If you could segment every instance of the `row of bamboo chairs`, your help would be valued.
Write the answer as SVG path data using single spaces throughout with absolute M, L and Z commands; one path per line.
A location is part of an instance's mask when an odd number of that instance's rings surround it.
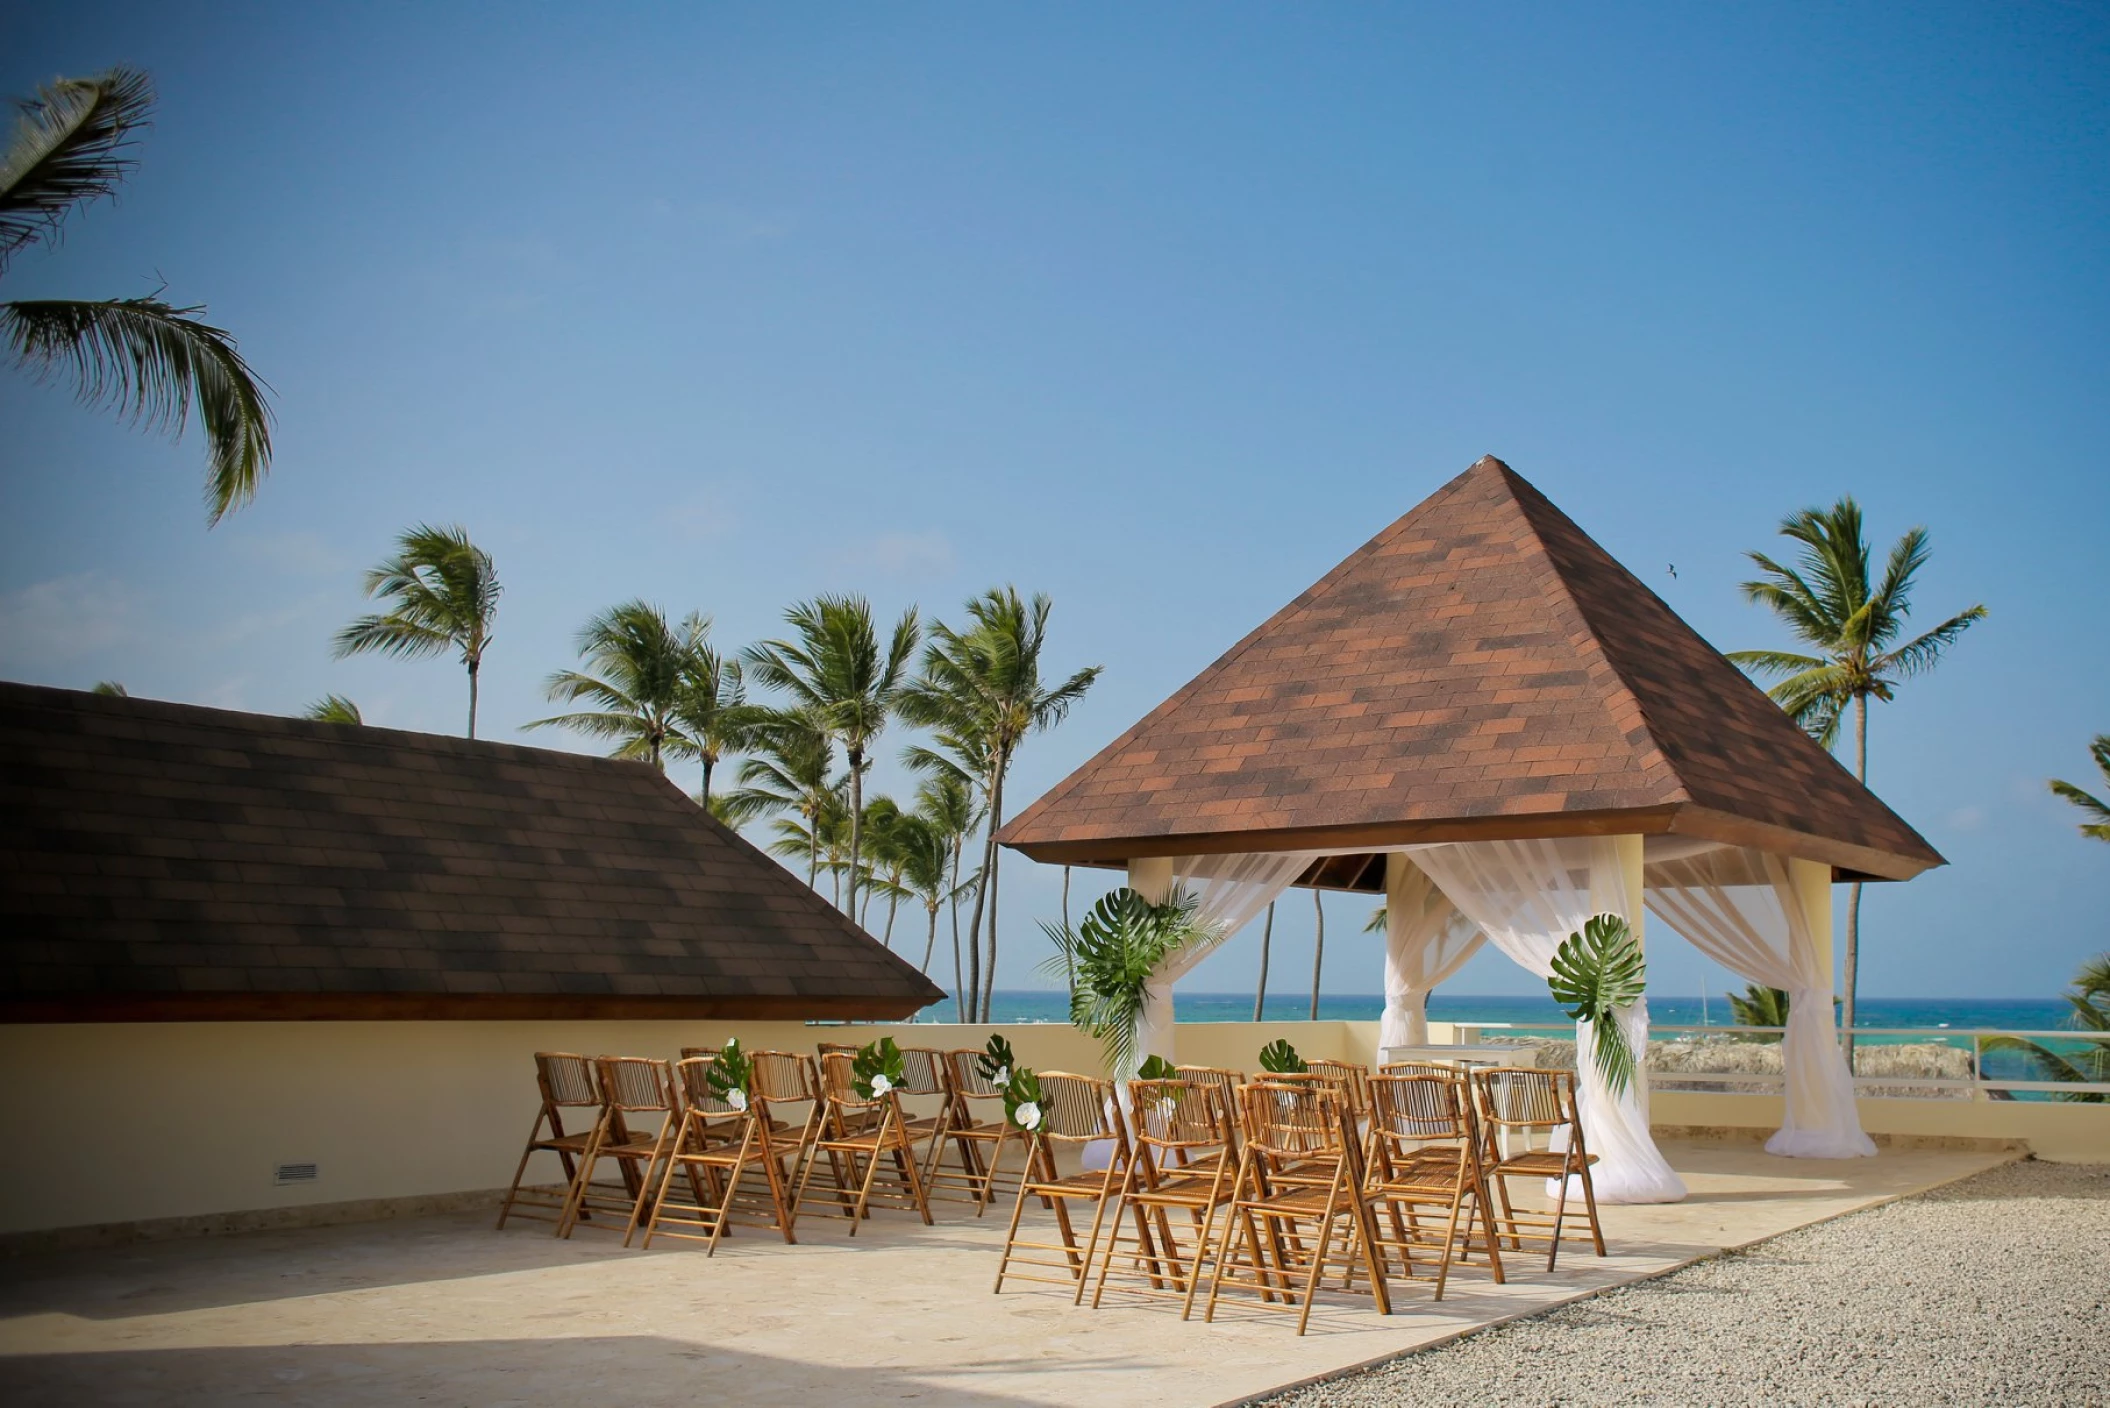
M 709 1087 L 715 1048 L 685 1048 L 678 1061 L 552 1052 L 535 1053 L 540 1106 L 497 1220 L 499 1230 L 516 1218 L 554 1223 L 556 1236 L 568 1238 L 580 1227 L 623 1232 L 625 1246 L 665 1236 L 703 1241 L 713 1250 L 734 1223 L 759 1224 L 793 1243 L 799 1215 L 817 1208 L 849 1217 L 851 1234 L 874 1206 L 904 1208 L 930 1223 L 932 1199 L 970 1202 L 980 1216 L 998 1195 L 1006 1147 L 1025 1140 L 1003 1117 L 1003 1092 L 980 1074 L 977 1051 L 903 1048 L 903 1082 L 894 1090 L 866 1100 L 854 1091 L 855 1046 L 822 1044 L 818 1057 L 797 1052 L 752 1051 L 752 1086 L 739 1109 Z M 527 1179 L 536 1154 L 554 1155 L 563 1170 L 562 1184 L 534 1184 Z M 930 1114 L 911 1115 L 902 1097 L 929 1097 Z
M 1126 1118 L 1117 1111 L 1114 1084 L 1085 1075 L 1042 1073 L 1043 1123 L 1033 1135 L 996 1279 L 1052 1281 L 1099 1306 L 1118 1267 L 1128 1291 L 1177 1299 L 1187 1319 L 1206 1280 L 1205 1320 L 1213 1320 L 1224 1291 L 1251 1293 L 1263 1307 L 1294 1312 L 1302 1335 L 1322 1283 L 1337 1272 L 1344 1291 L 1363 1279 L 1379 1312 L 1390 1313 L 1389 1278 L 1430 1281 L 1440 1301 L 1453 1265 L 1479 1251 L 1496 1283 L 1506 1279 L 1501 1252 L 1543 1243 L 1551 1272 L 1563 1238 L 1587 1237 L 1600 1257 L 1605 1251 L 1570 1072 L 1521 1068 L 1461 1070 L 1441 1065 L 1388 1066 L 1375 1076 L 1351 1063 L 1311 1062 L 1305 1073 L 1246 1080 L 1239 1072 L 1180 1066 L 1172 1078 L 1129 1082 Z M 1517 1206 L 1509 1185 L 1518 1178 L 1560 1180 L 1552 1212 Z M 1109 1149 L 1105 1168 L 1062 1175 L 1055 1150 L 1061 1145 Z M 1034 1199 L 1053 1213 L 1050 1231 L 1029 1231 L 1023 1222 Z M 1570 1223 L 1570 1186 L 1582 1194 L 1581 1225 Z M 1090 1228 L 1080 1242 L 1076 1224 L 1089 1208 Z

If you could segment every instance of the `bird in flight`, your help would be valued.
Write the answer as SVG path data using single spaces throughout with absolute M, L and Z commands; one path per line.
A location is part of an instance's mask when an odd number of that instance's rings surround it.
M 1674 564 L 1668 564 L 1668 570 L 1669 574 L 1673 579 L 1677 578 L 1678 574 Z

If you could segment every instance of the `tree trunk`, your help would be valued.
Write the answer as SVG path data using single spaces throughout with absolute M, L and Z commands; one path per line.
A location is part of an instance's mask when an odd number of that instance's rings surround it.
M 1858 919 L 1863 883 L 1857 880 L 1850 884 L 1844 949 L 1843 998 L 1841 1017 L 1843 1028 L 1843 1047 L 1849 1073 L 1854 1069 L 1854 1031 L 1857 1018 Z M 1856 730 L 1856 775 L 1865 787 L 1867 779 L 1867 729 L 1868 709 L 1866 696 L 1857 695 L 1855 700 Z
M 476 737 L 476 725 L 480 661 L 472 658 L 467 665 L 469 684 L 469 704 L 467 737 L 472 740 Z
M 702 774 L 701 801 L 708 811 L 711 794 L 711 781 L 713 766 L 713 760 L 707 752 L 702 759 Z
M 810 805 L 805 809 L 809 836 L 809 888 L 817 894 L 818 888 L 818 872 L 820 853 L 820 844 L 818 834 L 818 800 L 809 798 Z
M 966 991 L 962 978 L 961 934 L 958 922 L 959 914 L 959 871 L 965 839 L 964 834 L 953 838 L 948 897 L 947 901 L 950 912 L 956 1015 L 961 1022 L 966 1022 Z
M 1061 908 L 1063 929 L 1066 934 L 1071 932 L 1069 900 L 1072 867 L 1066 864 L 1063 869 L 1063 882 Z M 1073 998 L 1075 993 L 1074 959 L 1069 950 L 1065 948 L 1064 955 L 1066 984 Z
M 899 901 L 898 888 L 888 892 L 889 904 L 883 939 L 885 947 L 891 948 L 891 934 L 895 923 Z M 898 887 L 898 876 L 894 882 Z
M 929 926 L 926 950 L 920 969 L 927 977 L 929 965 L 934 955 L 938 926 L 937 920 L 938 908 L 935 904 L 927 904 Z
M 1260 964 L 1253 1018 L 1255 1022 L 1262 1021 L 1270 958 L 1272 924 L 1275 911 L 1275 902 L 1270 902 L 1265 916 Z
M 989 1023 L 997 970 L 998 948 L 997 922 L 998 906 L 999 850 L 996 837 L 1002 822 L 1003 790 L 1009 759 L 1007 753 L 999 752 L 995 761 L 986 856 L 987 920 L 987 961 L 980 1022 Z
M 1324 937 L 1324 919 L 1322 899 L 1322 892 L 1315 884 L 1313 891 L 1316 921 L 1316 932 L 1313 980 L 1309 1015 L 1311 1020 L 1317 1021 L 1319 1014 L 1320 986 L 1323 963 Z
M 862 823 L 861 805 L 862 785 L 861 775 L 863 755 L 861 747 L 853 747 L 846 750 L 849 766 L 851 797 L 850 838 L 847 880 L 847 912 L 855 919 L 857 915 L 857 895 Z
M 968 960 L 968 1014 L 966 1020 L 976 1022 L 980 1020 L 981 1002 L 981 954 L 980 931 L 988 878 L 986 863 L 975 887 L 966 941 Z

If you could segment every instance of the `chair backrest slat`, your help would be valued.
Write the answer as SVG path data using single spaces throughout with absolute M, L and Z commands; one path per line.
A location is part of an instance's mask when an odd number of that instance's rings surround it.
M 659 1058 L 605 1057 L 596 1058 L 595 1065 L 605 1102 L 615 1109 L 627 1111 L 667 1111 L 672 1109 L 674 1100 L 669 1063 Z
M 1381 1074 L 1370 1078 L 1372 1129 L 1380 1137 L 1400 1147 L 1440 1141 L 1453 1141 L 1466 1137 L 1467 1125 L 1458 1081 L 1451 1075 Z
M 1190 1080 L 1135 1080 L 1129 1086 L 1134 1133 L 1139 1142 L 1164 1150 L 1222 1147 L 1227 1142 L 1225 1117 L 1214 1085 Z
M 1321 1080 L 1298 1082 L 1261 1081 L 1240 1088 L 1246 1114 L 1246 1137 L 1251 1147 L 1276 1158 L 1297 1159 L 1340 1155 L 1343 1147 L 1340 1091 Z
M 546 1099 L 551 1105 L 569 1107 L 599 1106 L 601 1100 L 589 1059 L 583 1055 L 553 1052 L 539 1052 L 534 1055 L 540 1085 Z
M 814 1058 L 798 1052 L 758 1051 L 750 1054 L 754 1072 L 754 1082 L 760 1093 L 773 1102 L 793 1103 L 817 1100 L 819 1096 L 819 1080 Z
M 1481 1119 L 1489 1124 L 1515 1129 L 1549 1130 L 1574 1120 L 1574 1074 L 1563 1070 L 1513 1067 L 1497 1067 L 1475 1070 L 1471 1078 Z
M 1050 1138 L 1068 1140 L 1090 1140 L 1116 1138 L 1120 1131 L 1113 1121 L 1114 1096 L 1111 1082 L 1087 1076 L 1049 1071 L 1038 1076 L 1043 1096 L 1042 1107 L 1043 1121 L 1039 1132 Z

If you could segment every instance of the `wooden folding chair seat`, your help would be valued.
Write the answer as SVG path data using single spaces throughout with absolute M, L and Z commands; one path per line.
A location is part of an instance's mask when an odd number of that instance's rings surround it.
M 1074 1303 L 1080 1302 L 1105 1218 L 1130 1161 L 1130 1146 L 1111 1082 L 1084 1075 L 1049 1071 L 1038 1076 L 1043 1096 L 1041 1126 L 1027 1133 L 1026 1158 L 993 1290 L 1000 1294 L 1006 1279 L 1044 1282 L 1071 1287 Z M 1106 1168 L 1063 1175 L 1057 1159 L 1057 1147 L 1077 1149 L 1099 1140 L 1107 1143 L 1110 1151 Z M 1028 1200 L 1039 1200 L 1052 1215 L 1060 1241 L 1033 1240 L 1019 1235 Z M 1080 1246 L 1070 1212 L 1072 1203 L 1090 1204 L 1093 1214 L 1088 1237 Z M 1059 1270 L 1060 1277 L 1040 1273 Z
M 1381 1261 L 1390 1273 L 1393 1253 L 1398 1255 L 1398 1274 L 1409 1279 L 1433 1279 L 1435 1300 L 1442 1300 L 1452 1262 L 1471 1250 L 1476 1227 L 1496 1283 L 1506 1279 L 1488 1215 L 1489 1199 L 1467 1087 L 1456 1075 L 1379 1075 L 1370 1079 L 1372 1110 L 1365 1187 L 1374 1209 L 1375 1243 Z M 1414 1253 L 1435 1254 L 1438 1263 L 1432 1278 L 1414 1268 Z
M 1375 1230 L 1364 1188 L 1360 1150 L 1342 1093 L 1324 1081 L 1284 1082 L 1266 1081 L 1242 1087 L 1246 1141 L 1225 1233 L 1217 1254 L 1205 1320 L 1212 1320 L 1225 1287 L 1253 1291 L 1264 1308 L 1297 1312 L 1299 1336 L 1304 1333 L 1325 1271 L 1339 1265 L 1346 1285 L 1358 1269 L 1366 1276 L 1379 1313 L 1390 1314 L 1389 1291 L 1375 1247 Z M 1283 1170 L 1330 1168 L 1333 1176 L 1322 1185 L 1284 1179 Z
M 795 1242 L 789 1187 L 784 1181 L 779 1161 L 771 1157 L 772 1120 L 766 1096 L 751 1090 L 744 1112 L 710 1089 L 709 1076 L 714 1057 L 686 1057 L 674 1067 L 682 1109 L 643 1228 L 642 1246 L 649 1249 L 655 1235 L 703 1241 L 711 1255 L 733 1221 L 750 1171 L 759 1171 L 764 1192 L 762 1224 L 779 1231 L 787 1243 Z M 678 1196 L 684 1186 L 690 1197 L 685 1201 Z M 676 1185 L 676 1173 L 683 1175 L 683 1184 Z
M 1222 1211 L 1231 1200 L 1236 1179 L 1230 1116 L 1213 1084 L 1184 1080 L 1131 1081 L 1129 1118 L 1134 1134 L 1131 1160 L 1120 1184 L 1092 1303 L 1099 1308 L 1121 1246 L 1128 1214 L 1136 1221 L 1137 1246 L 1124 1263 L 1141 1284 L 1130 1288 L 1139 1294 L 1179 1298 L 1182 1320 L 1189 1317 Z
M 602 1105 L 556 1233 L 567 1239 L 581 1222 L 611 1232 L 620 1217 L 626 1246 L 649 1200 L 662 1157 L 666 1154 L 680 1125 L 680 1101 L 674 1087 L 669 1062 L 654 1058 L 596 1057 L 592 1062 Z M 608 1159 L 615 1162 L 621 1182 L 597 1185 L 592 1178 L 597 1167 Z M 632 1129 L 633 1123 L 654 1122 L 650 1130 Z
M 934 1143 L 926 1181 L 932 1200 L 972 1202 L 980 1218 L 997 1195 L 997 1174 L 1007 1147 L 1021 1138 L 1004 1114 L 1003 1091 L 980 1073 L 980 1051 L 961 1049 L 944 1052 L 943 1072 L 948 1080 L 953 1111 L 951 1123 L 943 1139 Z M 947 1164 L 949 1154 L 956 1162 Z
M 1488 1212 L 1506 1246 L 1521 1251 L 1526 1241 L 1547 1245 L 1547 1271 L 1554 1270 L 1561 1239 L 1588 1240 L 1599 1258 L 1606 1255 L 1590 1171 L 1597 1157 L 1588 1153 L 1577 1108 L 1574 1073 L 1562 1070 L 1499 1067 L 1474 1070 L 1470 1076 L 1481 1140 L 1482 1162 L 1494 1198 Z M 1518 1179 L 1558 1181 L 1552 1214 L 1513 1206 L 1510 1181 Z M 1579 1187 L 1583 1196 L 1585 1228 L 1567 1224 L 1571 1187 Z
M 874 1204 L 916 1211 L 927 1226 L 932 1220 L 917 1154 L 909 1138 L 906 1120 L 897 1092 L 891 1090 L 866 1101 L 854 1089 L 854 1057 L 843 1051 L 830 1051 L 821 1057 L 822 1122 L 802 1171 L 796 1201 L 797 1212 L 816 1202 L 834 1208 L 851 1219 L 851 1236 Z M 825 1186 L 816 1187 L 816 1174 L 826 1165 Z
M 503 1230 L 510 1217 L 554 1223 L 561 1221 L 577 1178 L 579 1161 L 587 1150 L 602 1103 L 588 1058 L 573 1053 L 539 1052 L 533 1056 L 541 1104 L 497 1219 L 496 1230 Z M 556 1155 L 565 1177 L 561 1186 L 527 1185 L 523 1182 L 530 1161 L 538 1151 Z M 563 1111 L 574 1110 L 577 1129 L 565 1130 Z

